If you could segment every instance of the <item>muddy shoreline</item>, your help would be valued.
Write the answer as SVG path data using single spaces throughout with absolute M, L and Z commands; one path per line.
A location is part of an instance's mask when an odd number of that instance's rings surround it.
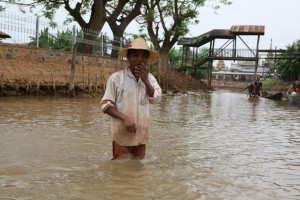
M 0 84 L 0 97 L 19 96 L 59 96 L 66 97 L 70 96 L 69 91 L 69 84 L 61 84 L 57 85 L 45 84 L 41 85 L 35 84 L 27 84 L 5 83 Z M 247 84 L 242 82 L 229 82 L 221 83 L 217 81 L 213 81 L 212 84 L 213 91 L 224 90 L 228 90 L 247 94 L 247 90 L 243 90 Z M 96 89 L 94 86 L 88 87 L 83 88 L 77 84 L 75 87 L 75 92 L 76 96 L 85 96 L 98 97 L 103 95 L 104 90 L 104 86 L 100 86 Z M 200 90 L 206 92 L 203 85 L 197 90 L 197 86 L 190 84 L 189 86 L 185 86 L 184 89 L 180 89 L 175 85 L 167 90 L 163 90 L 164 93 L 184 93 L 198 91 Z M 263 88 L 263 91 L 270 93 L 276 93 L 281 92 L 284 96 L 289 86 L 289 82 L 280 86 L 281 87 L 269 88 L 267 89 Z M 178 82 L 185 82 L 182 79 Z

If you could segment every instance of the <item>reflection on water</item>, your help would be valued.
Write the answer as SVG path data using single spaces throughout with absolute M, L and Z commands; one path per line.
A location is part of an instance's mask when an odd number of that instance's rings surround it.
M 110 123 L 109 117 L 101 113 L 98 99 L 83 98 L 79 99 L 59 98 L 0 98 L 0 199 L 150 199 L 277 199 L 300 199 L 300 147 L 299 106 L 283 101 L 276 101 L 255 98 L 249 99 L 246 95 L 227 91 L 218 91 L 213 93 L 178 97 L 164 97 L 160 104 L 151 107 L 151 136 L 147 151 L 146 159 L 139 161 L 131 160 L 111 161 L 111 137 L 109 133 Z

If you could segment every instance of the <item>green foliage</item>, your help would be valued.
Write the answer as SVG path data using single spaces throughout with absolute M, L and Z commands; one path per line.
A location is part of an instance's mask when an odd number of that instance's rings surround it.
M 198 70 L 189 69 L 188 72 L 192 77 L 198 79 L 202 79 L 207 78 L 208 74 L 208 73 L 207 69 L 196 69 Z M 192 63 L 193 65 L 197 63 L 202 61 L 207 58 L 209 49 L 207 48 L 200 48 L 202 49 L 198 49 L 197 58 L 195 61 L 192 61 L 195 63 Z M 189 60 L 193 60 L 192 56 L 193 58 L 192 52 L 190 52 L 189 55 Z M 207 61 L 204 65 L 208 65 Z
M 177 49 L 173 47 L 169 52 L 168 55 L 168 60 L 171 67 L 179 70 L 182 64 L 182 56 L 183 50 L 181 46 L 179 49 Z M 200 79 L 206 78 L 208 74 L 207 70 L 199 69 L 188 69 L 187 73 L 193 77 L 193 78 Z M 198 54 L 198 59 L 203 59 L 207 57 L 207 48 L 202 48 Z M 192 56 L 191 54 L 188 56 Z
M 169 52 L 168 55 L 168 60 L 170 64 L 171 67 L 179 68 L 181 66 L 182 58 L 182 47 L 178 49 L 177 49 L 173 47 Z
M 276 88 L 281 85 L 281 82 L 279 80 L 273 79 L 269 79 L 271 80 L 265 80 L 261 83 L 263 83 L 263 88 L 265 89 Z
M 68 30 L 66 31 L 58 32 L 56 36 L 54 37 L 55 39 L 53 45 L 53 49 L 61 50 L 66 51 L 70 51 L 72 48 L 72 31 Z
M 287 46 L 287 52 L 283 53 L 277 57 L 274 61 L 272 66 L 271 69 L 277 76 L 286 81 L 294 81 L 299 79 L 300 73 L 300 40 L 299 40 L 290 45 Z
M 142 38 L 146 41 L 150 41 L 150 39 L 148 35 L 144 33 L 140 32 L 138 34 L 130 33 L 124 33 L 124 38 L 126 46 L 127 45 L 133 40 L 137 38 Z
M 43 48 L 50 49 L 51 47 L 52 42 L 53 44 L 53 39 L 50 34 L 49 32 L 49 28 L 44 28 L 46 29 L 42 30 L 39 36 L 39 45 L 37 45 L 41 48 Z M 36 46 L 37 42 L 37 41 L 36 37 L 30 37 L 31 42 L 27 45 L 32 46 Z
M 198 70 L 194 69 L 196 70 L 189 69 L 188 71 L 188 75 L 189 73 L 193 78 L 198 79 L 203 79 L 207 78 L 208 74 L 208 71 L 206 70 Z
M 145 30 L 147 28 L 152 27 L 154 32 L 156 36 L 161 35 L 160 38 L 168 38 L 172 39 L 173 37 L 176 39 L 181 36 L 183 36 L 189 32 L 189 26 L 193 24 L 198 24 L 199 22 L 198 16 L 200 12 L 200 7 L 202 7 L 208 2 L 212 1 L 212 0 L 190 0 L 177 1 L 173 0 L 157 1 L 153 1 L 149 0 L 144 3 L 145 6 L 141 16 L 136 21 L 140 22 L 141 28 Z M 214 9 L 219 9 L 218 3 L 228 5 L 232 3 L 227 0 L 213 0 L 215 2 L 210 6 Z
M 49 32 L 49 28 L 44 28 L 39 35 L 39 47 L 42 48 L 57 50 L 67 51 L 71 51 L 73 43 L 72 40 L 73 36 L 73 32 L 71 30 L 61 31 L 63 32 L 58 31 L 55 36 Z M 32 46 L 36 46 L 36 37 L 30 37 L 31 42 L 27 45 Z M 83 38 L 83 33 L 82 31 L 78 31 L 76 35 L 77 39 L 79 39 Z

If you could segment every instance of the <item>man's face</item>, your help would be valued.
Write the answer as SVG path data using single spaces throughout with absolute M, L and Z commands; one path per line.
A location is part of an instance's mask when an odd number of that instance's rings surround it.
M 127 57 L 128 60 L 131 67 L 134 67 L 138 65 L 145 65 L 147 61 L 147 60 L 149 57 L 149 52 L 145 50 L 140 50 L 130 49 L 132 50 L 128 50 Z

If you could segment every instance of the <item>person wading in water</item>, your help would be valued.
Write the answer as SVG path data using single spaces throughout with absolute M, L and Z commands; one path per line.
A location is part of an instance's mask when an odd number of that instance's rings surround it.
M 146 145 L 149 139 L 149 105 L 160 102 L 162 90 L 154 76 L 146 70 L 145 64 L 153 63 L 158 61 L 160 57 L 158 53 L 149 49 L 145 41 L 141 38 L 137 38 L 126 48 L 121 50 L 118 54 L 122 57 L 127 58 L 129 66 L 122 70 L 111 75 L 107 82 L 105 93 L 100 103 L 102 112 L 111 116 L 111 131 L 113 139 L 112 144 L 113 157 L 112 160 L 116 159 L 125 158 L 143 159 L 145 157 L 146 149 Z

